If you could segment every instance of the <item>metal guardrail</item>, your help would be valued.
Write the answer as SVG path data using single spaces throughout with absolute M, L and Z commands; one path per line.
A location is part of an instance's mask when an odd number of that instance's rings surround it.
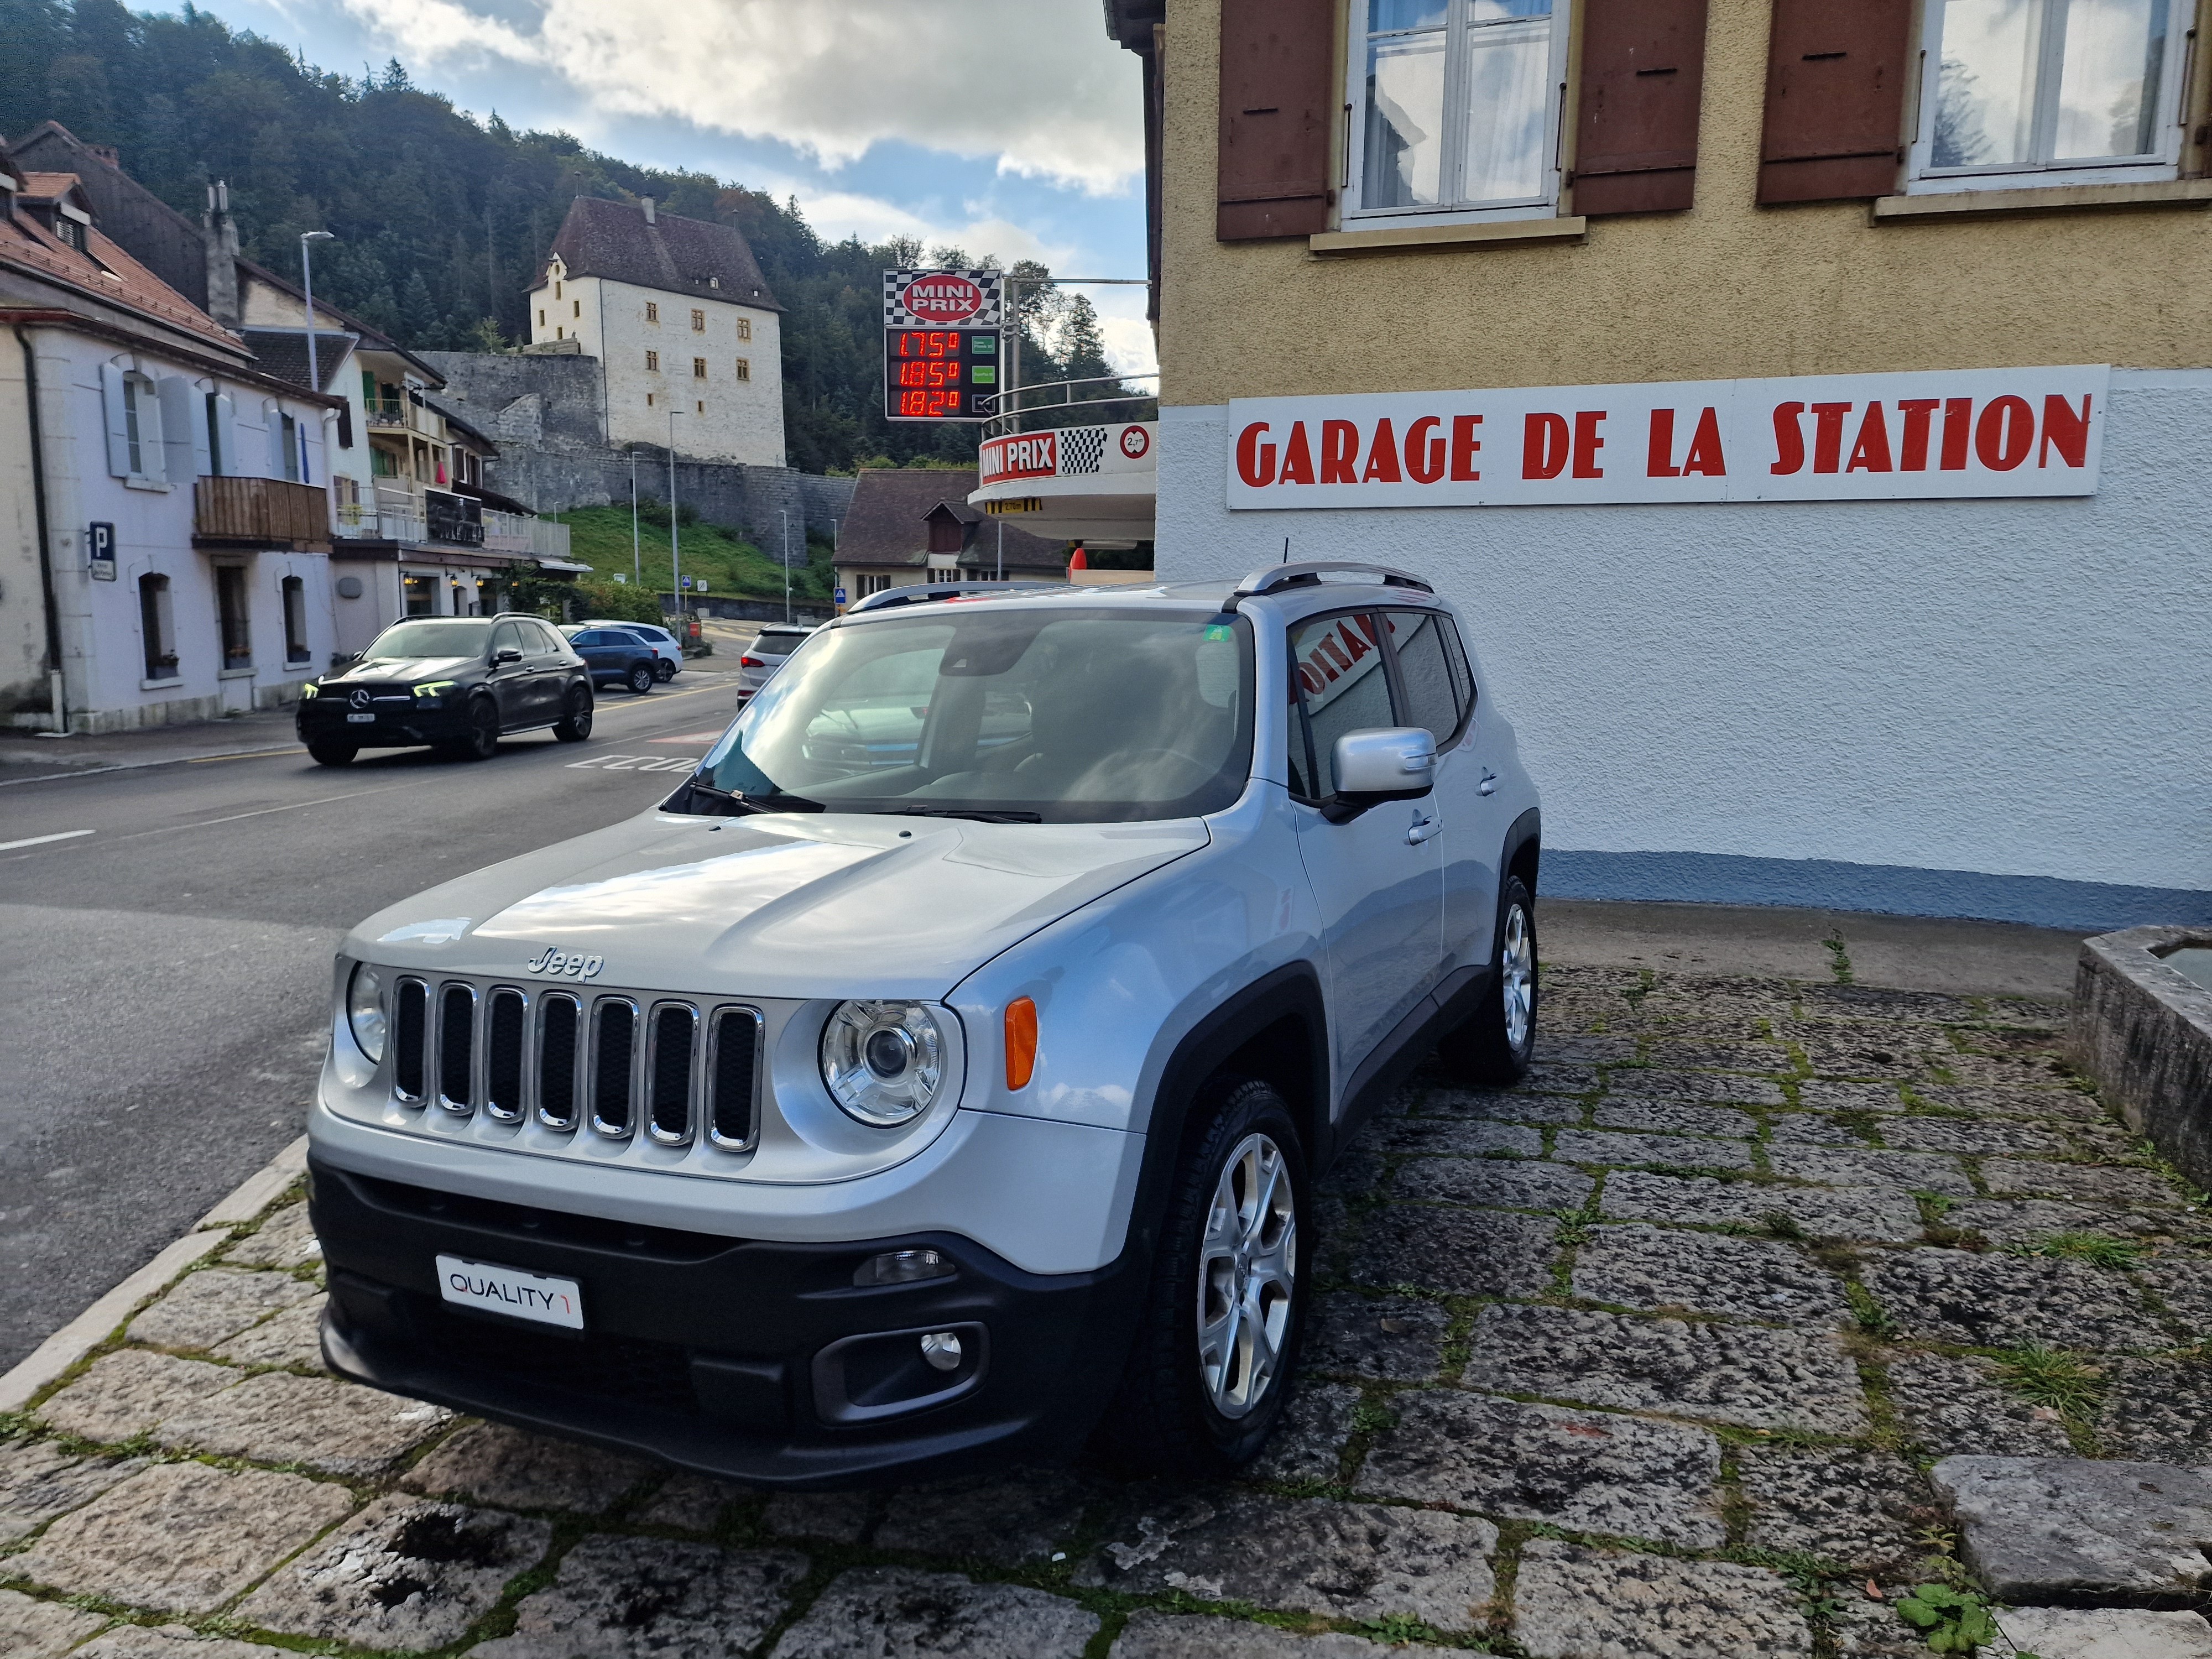
M 1012 402 L 1012 407 L 1001 410 L 984 422 L 982 429 L 987 438 L 1001 422 L 1014 422 L 1023 415 L 1066 409 L 1102 409 L 1132 403 L 1157 404 L 1158 394 L 1131 394 L 1119 397 L 1076 399 L 1073 395 L 1074 387 L 1109 385 L 1121 386 L 1147 379 L 1158 380 L 1158 371 L 1145 373 L 1049 382 L 1017 387 L 999 396 L 994 406 Z M 1020 402 L 1027 393 L 1056 392 L 1062 393 L 1059 399 L 1025 404 Z

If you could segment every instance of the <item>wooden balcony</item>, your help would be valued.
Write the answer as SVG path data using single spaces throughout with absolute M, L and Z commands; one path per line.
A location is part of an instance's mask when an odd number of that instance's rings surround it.
M 328 552 L 332 532 L 327 494 L 325 487 L 260 477 L 205 477 L 195 485 L 195 545 Z

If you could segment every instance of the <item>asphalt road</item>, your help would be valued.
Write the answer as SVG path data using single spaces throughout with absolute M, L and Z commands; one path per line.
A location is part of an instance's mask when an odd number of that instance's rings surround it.
M 510 738 L 488 763 L 449 762 L 421 750 L 373 751 L 347 769 L 317 768 L 300 749 L 12 784 L 0 793 L 0 1370 L 163 1247 L 302 1130 L 326 1038 L 331 959 L 341 933 L 367 914 L 436 882 L 649 809 L 709 745 L 735 710 L 733 655 L 714 658 L 644 697 L 603 690 L 592 740 L 567 745 L 542 732 Z

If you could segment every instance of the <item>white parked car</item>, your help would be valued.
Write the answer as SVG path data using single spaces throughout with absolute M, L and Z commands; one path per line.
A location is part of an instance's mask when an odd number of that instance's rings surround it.
M 771 623 L 764 625 L 740 657 L 738 697 L 740 706 L 748 702 L 783 664 L 817 629 L 812 626 Z
M 672 679 L 682 670 L 684 659 L 681 644 L 675 634 L 665 627 L 656 624 L 611 619 L 587 619 L 576 625 L 592 629 L 619 629 L 635 634 L 645 640 L 654 650 L 656 678 L 664 684 Z
M 1537 1019 L 1538 797 L 1449 607 L 1412 575 L 1334 563 L 1258 570 L 1242 583 L 1091 590 L 907 586 L 873 598 L 811 636 L 671 797 L 641 816 L 451 881 L 371 917 L 347 936 L 337 963 L 331 1047 L 312 1119 L 312 1214 L 330 1267 L 324 1353 L 341 1375 L 478 1414 L 763 1485 L 818 1486 L 921 1477 L 1070 1453 L 1096 1431 L 1127 1461 L 1195 1474 L 1249 1460 L 1276 1420 L 1297 1361 L 1312 1279 L 1315 1176 L 1432 1047 L 1460 1078 L 1500 1083 L 1526 1070 Z

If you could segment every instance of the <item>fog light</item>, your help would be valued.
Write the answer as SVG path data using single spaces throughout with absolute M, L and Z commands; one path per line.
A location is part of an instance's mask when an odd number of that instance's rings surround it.
M 919 1340 L 922 1357 L 930 1366 L 939 1371 L 949 1372 L 957 1370 L 962 1362 L 963 1350 L 960 1338 L 952 1331 L 927 1333 Z
M 872 1257 L 855 1270 L 853 1282 L 856 1287 L 872 1287 L 910 1283 L 950 1276 L 955 1272 L 951 1261 L 938 1250 L 927 1249 L 892 1251 Z

